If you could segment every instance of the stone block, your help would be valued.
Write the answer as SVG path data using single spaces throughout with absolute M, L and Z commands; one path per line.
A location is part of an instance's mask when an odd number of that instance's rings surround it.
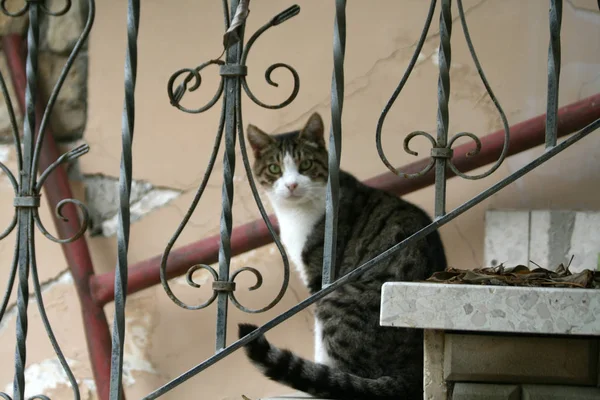
M 72 140 L 81 138 L 87 120 L 87 56 L 84 52 L 78 56 L 72 66 L 59 93 L 50 120 L 51 126 L 56 138 L 64 140 Z M 68 58 L 48 52 L 41 52 L 39 58 L 39 73 L 40 85 L 46 98 L 50 96 Z
M 542 383 L 584 385 L 595 385 L 598 377 L 598 340 L 587 338 L 565 338 L 522 336 L 498 336 L 446 333 L 444 349 L 444 377 L 449 381 L 526 383 Z
M 508 266 L 520 264 L 535 268 L 537 264 L 545 268 L 554 269 L 560 264 L 567 265 L 573 256 L 573 261 L 570 266 L 571 271 L 578 272 L 585 269 L 597 270 L 600 253 L 600 232 L 596 229 L 600 222 L 600 212 L 548 210 L 522 211 L 494 210 L 486 213 L 485 257 L 484 266 L 493 266 L 503 263 Z
M 562 386 L 552 385 L 522 385 L 522 400 L 595 400 L 600 399 L 600 389 L 592 387 Z
M 73 48 L 84 28 L 87 17 L 87 0 L 72 0 L 71 6 L 67 13 L 58 17 L 45 17 L 43 22 L 42 33 L 42 48 L 60 54 L 68 54 Z M 65 0 L 46 0 L 48 7 L 53 11 L 61 10 L 65 4 Z
M 68 141 L 81 138 L 86 125 L 87 115 L 87 54 L 81 54 L 76 59 L 59 93 L 50 118 L 50 125 L 57 140 Z M 49 97 L 68 58 L 48 52 L 40 52 L 39 57 L 39 84 L 45 99 Z M 7 106 L 4 97 L 0 94 L 0 143 L 12 143 L 12 130 Z M 15 114 L 18 130 L 22 134 L 23 119 L 16 100 L 16 95 L 9 76 L 6 72 L 4 76 Z M 0 69 L 4 72 L 8 71 L 5 56 L 0 51 Z
M 513 287 L 404 282 L 388 282 L 383 285 L 380 323 L 384 326 L 450 330 L 546 334 L 582 335 L 589 336 L 600 335 L 600 290 L 592 289 Z
M 13 109 L 15 113 L 15 117 L 17 124 L 17 128 L 19 132 L 22 132 L 22 126 L 23 120 L 17 103 L 16 102 L 16 95 L 10 78 L 8 73 L 8 68 L 5 56 L 3 52 L 0 52 L 0 71 L 2 71 L 8 91 L 8 94 L 12 103 Z M 12 128 L 7 105 L 4 96 L 0 95 L 0 143 L 13 143 Z
M 488 211 L 485 215 L 484 267 L 495 266 L 504 263 L 507 265 L 527 265 L 529 260 L 529 253 L 528 249 L 529 239 L 529 211 Z
M 515 385 L 489 384 L 461 383 L 455 383 L 452 396 L 452 400 L 521 400 L 521 391 L 519 386 Z
M 20 17 L 11 17 L 6 15 L 2 12 L 0 12 L 0 36 L 4 36 L 10 34 L 23 34 L 26 30 L 28 23 L 28 14 L 26 13 Z M 12 13 L 14 13 L 18 11 L 25 5 L 25 1 L 21 0 L 7 0 L 5 5 L 7 10 Z

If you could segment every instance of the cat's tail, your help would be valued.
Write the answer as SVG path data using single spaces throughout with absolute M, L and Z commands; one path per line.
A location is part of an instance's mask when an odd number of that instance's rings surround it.
M 261 336 L 245 345 L 246 354 L 255 365 L 270 379 L 302 392 L 321 398 L 325 398 L 349 400 L 394 400 L 418 398 L 407 392 L 406 386 L 401 379 L 389 377 L 383 377 L 376 379 L 367 379 L 321 364 L 310 361 L 297 356 L 288 350 L 278 348 L 270 344 L 262 334 Z M 239 338 L 243 337 L 255 330 L 257 326 L 249 324 L 239 324 Z

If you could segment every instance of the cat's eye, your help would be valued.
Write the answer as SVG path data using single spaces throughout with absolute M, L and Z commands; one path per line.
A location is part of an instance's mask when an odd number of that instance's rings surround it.
M 281 173 L 281 169 L 279 165 L 275 164 L 270 164 L 268 167 L 269 172 L 273 174 L 277 174 Z
M 306 159 L 301 162 L 299 167 L 301 171 L 305 171 L 310 169 L 311 168 L 313 164 L 312 160 L 310 160 Z

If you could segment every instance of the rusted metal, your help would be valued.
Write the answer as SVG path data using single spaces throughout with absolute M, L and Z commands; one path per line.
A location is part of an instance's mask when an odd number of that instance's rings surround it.
M 94 276 L 94 270 L 89 249 L 85 237 L 81 237 L 73 242 L 60 244 L 72 275 L 80 302 L 83 322 L 91 365 L 99 399 L 107 400 L 109 396 L 111 341 L 108 323 L 102 306 L 97 303 L 92 296 L 90 284 L 90 278 Z M 73 197 L 67 174 L 64 168 L 59 165 L 47 176 L 44 187 L 44 193 L 53 216 L 56 229 L 59 237 L 71 237 L 78 233 L 80 226 L 77 208 L 74 204 L 65 204 L 62 213 L 69 221 L 59 220 L 54 212 L 59 202 Z M 23 113 L 25 109 L 25 102 L 26 70 L 24 57 L 26 52 L 26 48 L 23 38 L 19 35 L 12 34 L 2 38 L 2 44 L 19 106 Z M 60 154 L 49 127 L 46 131 L 42 144 L 39 161 L 40 170 L 44 170 L 57 160 Z M 44 111 L 44 106 L 42 102 L 38 101 L 35 108 L 36 121 L 40 121 Z
M 185 274 L 191 265 L 216 263 L 218 259 L 219 235 L 216 235 L 181 247 L 171 252 L 167 268 L 167 277 L 171 278 Z M 475 148 L 477 143 L 472 142 L 455 147 L 452 162 L 460 171 L 467 172 L 495 162 L 501 154 L 505 140 L 505 131 L 502 129 L 480 138 L 482 151 L 475 157 L 467 157 Z M 600 117 L 600 93 L 558 109 L 558 137 L 562 137 L 579 130 Z M 545 115 L 540 115 L 510 127 L 511 137 L 507 155 L 517 154 L 543 144 L 545 140 Z M 231 239 L 231 251 L 234 256 L 271 243 L 272 238 L 263 220 L 256 220 L 233 229 Z M 434 183 L 434 172 L 411 179 L 400 178 L 391 171 L 364 181 L 368 185 L 385 190 L 401 196 L 429 186 Z M 134 293 L 160 283 L 159 271 L 161 256 L 157 256 L 131 266 L 129 272 L 128 293 Z M 92 276 L 90 285 L 93 297 L 99 306 L 114 300 L 113 282 L 115 273 L 109 273 Z M 407 173 L 416 173 L 426 167 L 431 159 L 427 158 L 404 166 L 401 170 Z M 277 229 L 277 220 L 272 214 L 270 219 Z M 448 179 L 456 175 L 451 171 L 447 171 Z

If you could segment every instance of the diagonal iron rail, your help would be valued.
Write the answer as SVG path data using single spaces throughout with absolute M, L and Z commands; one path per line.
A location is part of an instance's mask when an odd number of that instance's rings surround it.
M 190 265 L 199 264 L 211 264 L 218 261 L 219 234 L 184 246 L 171 252 L 166 274 L 170 278 L 180 276 L 186 273 Z M 495 162 L 502 150 L 504 142 L 504 130 L 500 130 L 481 138 L 481 151 L 475 158 L 466 155 L 474 150 L 475 144 L 471 142 L 455 148 L 452 162 L 460 171 L 467 172 Z M 558 137 L 563 137 L 583 128 L 600 117 L 600 93 L 560 108 L 558 114 Z M 545 140 L 545 124 L 546 116 L 543 114 L 510 127 L 511 137 L 507 155 L 517 154 L 543 144 Z M 255 220 L 234 229 L 231 237 L 232 255 L 238 255 L 271 243 L 273 240 L 263 220 Z M 429 186 L 434 183 L 434 172 L 410 179 L 400 178 L 391 172 L 387 172 L 364 181 L 371 186 L 392 192 L 401 196 Z M 157 256 L 132 265 L 129 269 L 128 293 L 134 293 L 160 283 L 159 268 L 162 256 Z M 93 297 L 100 307 L 114 300 L 114 272 L 90 276 L 90 286 Z M 423 170 L 431 160 L 427 158 L 407 165 L 400 169 L 408 174 Z M 452 171 L 447 171 L 448 179 L 457 175 Z M 270 219 L 277 228 L 276 218 L 272 215 Z

